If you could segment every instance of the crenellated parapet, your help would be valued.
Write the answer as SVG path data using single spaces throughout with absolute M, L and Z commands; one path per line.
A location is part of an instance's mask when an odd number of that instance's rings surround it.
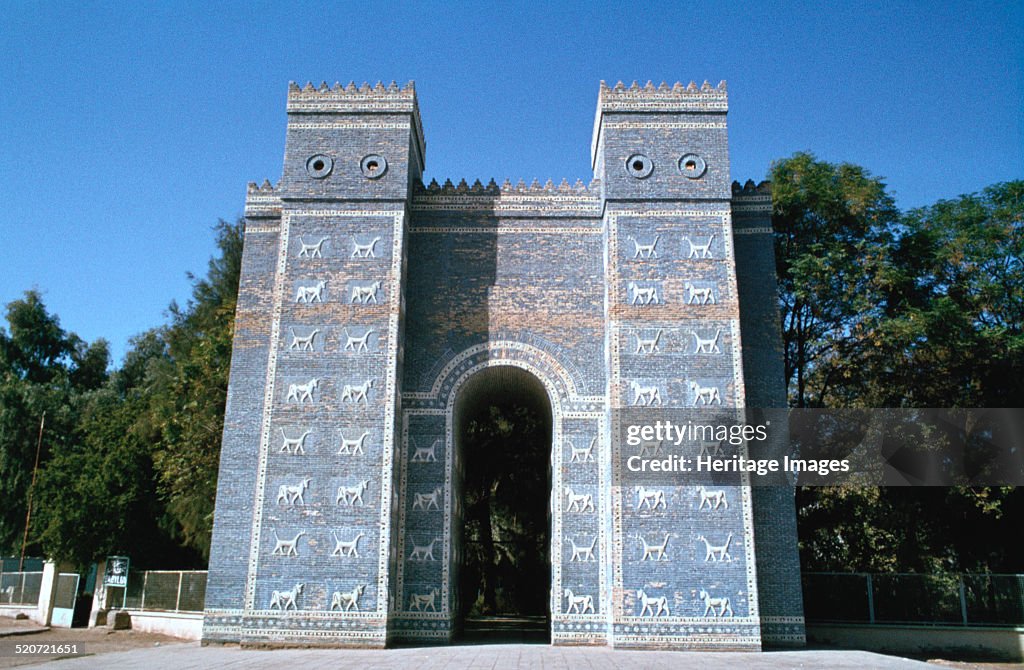
M 414 192 L 413 209 L 420 211 L 485 210 L 498 215 L 510 215 L 514 213 L 528 213 L 538 216 L 597 216 L 601 207 L 600 183 L 593 179 L 589 185 L 580 180 L 571 185 L 565 178 L 557 185 L 550 179 L 543 183 L 535 179 L 529 185 L 522 179 L 516 183 L 506 180 L 500 185 L 492 178 L 486 185 L 479 180 L 470 185 L 464 178 L 456 185 L 449 179 L 442 184 L 433 179 L 428 185 L 418 184 Z
M 332 87 L 323 81 L 318 87 L 310 82 L 301 87 L 295 82 L 290 82 L 287 103 L 287 112 L 357 112 L 367 110 L 378 112 L 418 112 L 417 102 L 414 82 L 410 81 L 404 87 L 392 82 L 388 85 L 378 82 L 374 86 L 364 82 L 360 87 L 351 81 L 346 87 L 337 82 Z
M 705 80 L 701 86 L 692 81 L 687 85 L 678 82 L 670 86 L 664 82 L 656 86 L 650 80 L 644 86 L 635 81 L 629 86 L 624 85 L 621 81 L 610 87 L 603 80 L 600 85 L 598 113 L 615 111 L 692 112 L 726 112 L 728 107 L 728 100 L 726 83 L 723 79 L 716 87 Z
M 771 183 L 767 180 L 756 183 L 752 180 L 748 180 L 742 185 L 737 181 L 732 182 L 732 192 L 733 198 L 770 195 L 771 191 Z
M 521 178 L 515 185 L 507 179 L 499 186 L 493 178 L 485 185 L 478 179 L 471 186 L 464 178 L 456 185 L 448 178 L 442 185 L 433 179 L 429 185 L 418 184 L 418 193 L 442 195 L 457 195 L 472 194 L 489 195 L 512 194 L 576 194 L 597 193 L 600 183 L 596 180 L 591 180 L 589 185 L 578 179 L 573 185 L 563 178 L 558 186 L 550 179 L 543 184 L 535 178 L 529 185 Z
M 281 199 L 277 187 L 266 178 L 263 183 L 249 182 L 247 189 L 244 212 L 246 218 L 280 217 L 281 209 Z
M 771 185 L 770 181 L 763 181 L 756 183 L 752 180 L 748 180 L 742 185 L 737 181 L 732 182 L 732 209 L 737 218 L 744 218 L 755 217 L 766 219 L 770 216 L 772 208 Z

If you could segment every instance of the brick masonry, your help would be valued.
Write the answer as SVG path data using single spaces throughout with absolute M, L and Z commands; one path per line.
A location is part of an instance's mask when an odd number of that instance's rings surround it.
M 283 177 L 278 186 L 250 184 L 246 204 L 246 233 L 204 624 L 204 642 L 384 647 L 391 640 L 448 642 L 459 627 L 457 583 L 461 535 L 459 428 L 462 409 L 481 393 L 523 388 L 550 403 L 552 420 L 551 642 L 647 648 L 758 649 L 764 644 L 802 644 L 804 636 L 792 492 L 751 488 L 740 476 L 723 487 L 729 508 L 702 508 L 695 487 L 665 486 L 651 502 L 613 466 L 632 448 L 618 442 L 618 408 L 651 402 L 670 408 L 693 407 L 698 389 L 712 390 L 723 407 L 785 406 L 775 298 L 769 195 L 766 188 L 730 182 L 724 86 L 601 87 L 592 148 L 594 179 L 590 184 L 422 184 L 424 142 L 415 89 L 408 86 L 290 87 Z M 701 591 L 730 603 L 724 616 L 709 615 Z M 727 543 L 727 558 L 706 548 Z

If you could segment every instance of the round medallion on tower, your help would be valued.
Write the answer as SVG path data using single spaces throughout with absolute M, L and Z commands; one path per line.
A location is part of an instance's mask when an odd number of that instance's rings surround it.
M 625 165 L 626 172 L 631 176 L 638 179 L 643 179 L 647 177 L 653 172 L 654 166 L 653 161 L 648 157 L 642 154 L 633 154 L 626 160 Z
M 376 154 L 371 154 L 364 157 L 360 162 L 360 169 L 364 177 L 371 179 L 377 179 L 384 175 L 387 170 L 388 165 L 385 158 Z
M 705 160 L 697 154 L 687 153 L 680 158 L 678 164 L 679 169 L 682 175 L 691 179 L 697 179 L 703 176 L 707 170 L 707 166 Z
M 306 169 L 309 175 L 316 179 L 324 179 L 332 172 L 334 163 L 332 158 L 323 154 L 316 154 L 307 158 L 306 165 Z

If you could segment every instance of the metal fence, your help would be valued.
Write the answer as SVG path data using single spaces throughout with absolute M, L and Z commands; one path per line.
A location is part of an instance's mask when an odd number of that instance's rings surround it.
M 992 626 L 1024 626 L 1024 575 L 1014 574 L 819 573 L 812 572 L 802 574 L 805 616 L 809 622 L 836 622 L 935 625 Z
M 38 604 L 42 580 L 42 572 L 31 571 L 33 572 L 0 572 L 0 605 L 11 605 L 34 606 Z
M 183 612 L 202 612 L 204 608 L 207 571 L 130 571 L 127 584 L 127 592 L 124 598 L 124 608 L 131 610 Z M 115 608 L 118 604 L 116 597 L 112 603 Z

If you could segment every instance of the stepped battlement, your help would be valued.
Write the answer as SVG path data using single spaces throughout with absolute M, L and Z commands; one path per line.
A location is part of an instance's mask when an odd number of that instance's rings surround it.
M 768 181 L 762 181 L 758 183 L 748 179 L 742 186 L 739 181 L 733 181 L 732 186 L 732 194 L 734 198 L 739 197 L 762 196 L 771 194 L 771 183 Z
M 620 81 L 610 87 L 605 81 L 601 81 L 600 86 L 598 108 L 599 112 L 631 111 L 638 112 L 648 111 L 663 112 L 727 112 L 728 100 L 726 83 L 723 79 L 717 86 L 712 86 L 706 79 L 701 86 L 692 81 L 687 85 L 677 82 L 671 86 L 664 82 L 657 86 L 649 80 L 644 86 L 635 81 L 629 86 Z
M 536 178 L 529 185 L 521 178 L 515 185 L 507 178 L 500 186 L 493 178 L 485 186 L 479 179 L 470 185 L 464 178 L 456 185 L 449 178 L 441 185 L 434 178 L 428 185 L 418 184 L 418 194 L 435 195 L 521 195 L 525 194 L 534 195 L 578 195 L 599 194 L 599 180 L 592 180 L 589 185 L 578 179 L 573 185 L 563 178 L 558 186 L 550 179 L 542 184 Z

